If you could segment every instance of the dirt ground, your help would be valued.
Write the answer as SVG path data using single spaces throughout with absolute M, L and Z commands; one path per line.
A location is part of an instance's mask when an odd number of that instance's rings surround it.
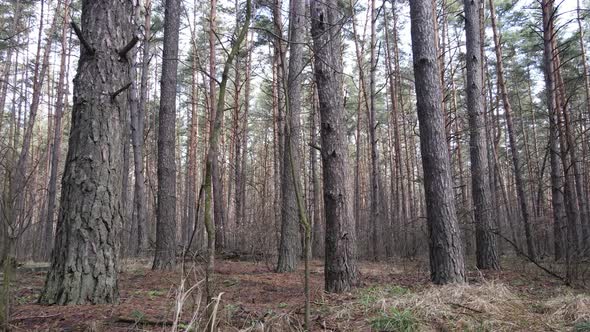
M 314 331 L 569 331 L 590 331 L 590 298 L 583 288 L 567 288 L 558 280 L 544 274 L 534 267 L 519 261 L 504 262 L 504 270 L 500 272 L 483 272 L 472 270 L 469 274 L 469 284 L 465 286 L 434 286 L 429 283 L 427 261 L 403 261 L 382 263 L 361 263 L 361 286 L 349 293 L 336 295 L 323 293 L 323 266 L 321 261 L 312 261 L 311 268 L 312 317 Z M 44 283 L 45 272 L 36 272 L 26 268 L 19 270 L 13 289 L 14 299 L 10 319 L 13 331 L 169 331 L 174 320 L 178 291 L 184 275 L 185 290 L 202 280 L 202 271 L 197 267 L 188 271 L 162 272 L 150 271 L 148 262 L 124 261 L 119 285 L 120 301 L 118 305 L 44 306 L 35 304 Z M 217 310 L 220 331 L 302 331 L 304 305 L 302 268 L 295 273 L 275 274 L 269 265 L 261 262 L 230 260 L 218 260 L 215 267 L 217 293 L 222 293 Z M 178 331 L 184 331 L 194 312 L 198 313 L 196 319 L 203 325 L 203 307 L 199 305 L 203 287 L 202 282 L 185 298 Z

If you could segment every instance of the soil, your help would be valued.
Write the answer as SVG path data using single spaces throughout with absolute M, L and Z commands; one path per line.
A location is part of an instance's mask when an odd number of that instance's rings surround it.
M 184 275 L 186 289 L 202 280 L 202 265 L 184 272 L 180 270 L 171 272 L 151 271 L 148 262 L 135 261 L 125 261 L 119 280 L 120 300 L 116 305 L 44 306 L 36 303 L 44 282 L 45 272 L 32 269 L 22 269 L 18 271 L 16 281 L 12 288 L 13 303 L 9 322 L 14 331 L 169 331 L 172 327 L 178 289 Z M 290 273 L 274 273 L 269 265 L 260 262 L 231 260 L 217 260 L 215 267 L 216 293 L 221 295 L 216 314 L 220 331 L 273 331 L 302 330 L 304 305 L 303 284 L 303 269 Z M 393 285 L 409 291 L 418 291 L 429 286 L 428 264 L 423 260 L 370 263 L 361 263 L 361 285 L 350 293 L 340 294 L 328 294 L 323 292 L 323 266 L 321 261 L 315 259 L 311 264 L 311 289 L 313 330 L 330 331 L 371 331 L 372 311 L 362 310 L 363 290 L 382 285 Z M 484 279 L 505 283 L 521 295 L 530 298 L 543 297 L 547 290 L 561 288 L 561 282 L 521 263 L 514 263 L 512 268 L 506 268 L 501 272 L 470 272 L 469 283 L 477 283 Z M 180 331 L 184 330 L 194 312 L 198 313 L 198 320 L 202 327 L 204 323 L 203 305 L 199 306 L 203 288 L 202 281 L 186 298 L 180 318 Z

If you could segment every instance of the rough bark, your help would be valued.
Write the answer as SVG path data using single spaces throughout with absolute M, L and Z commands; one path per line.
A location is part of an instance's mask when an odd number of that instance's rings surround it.
M 428 0 L 411 0 L 410 7 L 412 48 L 418 116 L 420 127 L 420 142 L 424 175 L 424 184 L 427 213 L 427 220 L 430 237 L 429 245 L 430 255 L 431 280 L 436 284 L 455 283 L 461 283 L 465 281 L 465 271 L 464 260 L 456 213 L 450 168 L 449 156 L 446 143 L 445 124 L 441 106 L 441 90 L 435 40 L 435 34 L 432 2 Z
M 134 254 L 138 256 L 144 254 L 147 247 L 148 238 L 147 227 L 147 197 L 144 170 L 144 124 L 148 89 L 149 63 L 151 54 L 150 50 L 151 0 L 146 0 L 144 4 L 144 31 L 141 73 L 139 97 L 137 108 L 135 112 L 131 109 L 131 138 L 133 150 L 134 168 L 134 175 L 135 179 L 134 184 L 133 210 L 132 221 L 133 228 L 130 234 L 129 243 L 136 243 L 132 246 L 135 250 Z M 137 88 L 132 85 L 132 93 Z
M 492 231 L 491 188 L 489 182 L 489 168 L 486 139 L 486 131 L 482 99 L 482 78 L 481 65 L 482 61 L 480 49 L 481 45 L 480 30 L 479 2 L 472 0 L 464 0 L 465 26 L 466 35 L 467 97 L 467 111 L 469 116 L 471 169 L 472 183 L 472 197 L 474 205 L 474 211 L 476 234 L 476 257 L 477 267 L 481 269 L 500 269 L 495 240 Z
M 315 77 L 318 90 L 319 108 L 321 119 L 321 138 L 322 148 L 321 152 L 323 164 L 324 208 L 326 227 L 325 252 L 325 291 L 338 293 L 350 290 L 358 281 L 359 276 L 356 261 L 356 238 L 352 213 L 352 194 L 348 178 L 349 158 L 345 133 L 342 85 L 342 66 L 340 57 L 341 43 L 340 25 L 341 19 L 336 0 L 321 1 L 311 1 L 311 33 L 313 41 L 315 72 Z
M 281 233 L 278 256 L 277 272 L 287 272 L 294 271 L 302 253 L 300 225 L 296 194 L 296 187 L 301 187 L 300 178 L 300 159 L 298 146 L 300 141 L 301 90 L 303 62 L 303 42 L 305 34 L 304 25 L 305 8 L 303 0 L 290 0 L 289 35 L 290 51 L 289 64 L 286 84 L 284 88 L 289 108 L 288 116 L 285 120 L 284 139 L 284 148 L 281 177 L 282 199 Z M 285 60 L 281 58 L 281 63 L 285 64 Z M 283 72 L 287 71 L 285 67 Z
M 82 2 L 82 36 L 92 50 L 82 46 L 78 69 L 74 82 L 74 101 L 69 146 L 62 185 L 62 193 L 55 245 L 51 267 L 39 302 L 46 304 L 84 304 L 112 303 L 118 300 L 117 266 L 118 240 L 121 218 L 120 202 L 122 173 L 122 117 L 126 111 L 128 102 L 123 89 L 129 80 L 129 63 L 121 60 L 118 51 L 133 39 L 131 20 L 133 9 L 133 1 L 87 1 Z
M 175 158 L 176 144 L 176 100 L 178 53 L 180 21 L 180 0 L 166 0 L 165 6 L 163 58 L 162 69 L 158 137 L 158 191 L 156 237 L 156 250 L 152 269 L 171 269 L 175 267 L 176 261 L 175 253 L 176 245 L 176 162 Z

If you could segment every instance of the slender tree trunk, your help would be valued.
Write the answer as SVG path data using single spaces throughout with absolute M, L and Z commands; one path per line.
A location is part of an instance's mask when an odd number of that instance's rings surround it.
M 207 304 L 211 303 L 215 289 L 214 277 L 213 273 L 215 257 L 216 244 L 216 226 L 211 219 L 212 215 L 212 202 L 214 179 L 214 164 L 219 156 L 219 140 L 222 128 L 222 119 L 225 106 L 226 87 L 229 80 L 229 72 L 235 58 L 238 54 L 241 46 L 247 34 L 249 28 L 251 16 L 251 0 L 247 0 L 245 21 L 239 30 L 234 43 L 224 65 L 219 90 L 219 98 L 216 103 L 217 107 L 213 119 L 212 127 L 209 136 L 209 144 L 206 162 L 204 180 L 203 190 L 205 194 L 204 219 L 207 232 L 207 261 L 205 281 Z M 209 306 L 208 311 L 209 325 L 213 330 L 215 322 L 212 321 L 211 316 L 213 313 L 213 306 Z
M 198 118 L 198 103 L 199 99 L 198 88 L 198 53 L 195 34 L 196 28 L 196 10 L 194 7 L 193 18 L 193 22 L 194 26 L 192 30 L 192 51 L 191 84 L 191 113 L 189 129 L 188 155 L 187 166 L 186 189 L 187 197 L 185 218 L 183 222 L 183 233 L 182 244 L 187 246 L 195 224 L 196 214 L 196 204 L 198 204 L 196 194 L 197 189 L 196 185 L 197 169 L 197 154 L 198 132 L 199 123 Z M 196 3 L 193 5 L 196 7 Z
M 12 66 L 13 47 L 8 47 L 6 52 L 5 61 L 2 72 L 2 78 L 0 81 L 0 135 L 2 132 L 4 117 L 4 108 L 5 108 L 9 85 L 9 78 Z M 15 31 L 17 29 L 20 18 L 21 11 L 20 0 L 15 0 L 13 6 L 13 14 L 12 27 Z M 15 63 L 15 66 L 19 63 Z
M 469 116 L 470 138 L 471 171 L 472 179 L 472 198 L 475 209 L 474 213 L 476 230 L 476 252 L 477 268 L 482 269 L 500 269 L 495 240 L 491 231 L 492 225 L 491 194 L 488 174 L 489 168 L 484 120 L 484 116 L 482 99 L 483 87 L 481 68 L 481 51 L 479 2 L 474 0 L 464 0 L 464 11 L 465 15 L 467 78 L 466 86 L 467 92 L 467 111 Z
M 536 252 L 532 229 L 530 222 L 530 217 L 528 205 L 524 187 L 525 187 L 522 171 L 521 162 L 515 135 L 512 114 L 512 110 L 505 81 L 502 53 L 502 47 L 500 43 L 500 34 L 497 29 L 495 9 L 493 0 L 490 0 L 489 2 L 496 57 L 497 65 L 497 79 L 503 104 L 512 158 L 516 185 L 517 196 L 521 211 L 521 215 L 525 231 L 525 235 L 527 244 L 527 250 L 529 259 L 536 260 Z
M 400 83 L 399 78 L 399 73 L 397 70 L 397 64 L 395 70 L 392 67 L 392 59 L 389 32 L 387 12 L 384 12 L 384 18 L 385 30 L 386 52 L 387 57 L 386 62 L 389 79 L 389 92 L 391 100 L 391 105 L 392 115 L 391 113 L 394 140 L 393 145 L 395 158 L 394 162 L 395 170 L 392 169 L 392 178 L 395 178 L 396 186 L 392 185 L 392 190 L 399 187 L 400 200 L 396 199 L 395 203 L 401 205 L 401 214 L 399 222 L 405 230 L 408 220 L 407 205 L 405 204 L 406 198 L 406 193 L 405 182 L 403 178 L 403 167 L 401 155 L 402 151 L 399 129 L 398 88 Z M 397 51 L 397 21 L 395 8 L 392 8 L 393 20 L 393 35 L 394 51 Z M 399 209 L 399 206 L 392 206 L 392 209 Z M 388 240 L 392 241 L 393 239 Z
M 164 39 L 159 118 L 158 133 L 158 190 L 156 236 L 156 250 L 152 269 L 158 270 L 175 268 L 176 262 L 176 162 L 175 158 L 176 144 L 176 100 L 179 35 L 181 5 L 179 0 L 166 0 L 164 22 Z
M 57 101 L 54 112 L 54 132 L 52 149 L 51 154 L 51 166 L 49 178 L 47 205 L 47 210 L 44 230 L 43 243 L 43 253 L 42 258 L 47 261 L 50 257 L 50 254 L 53 248 L 53 241 L 54 237 L 53 233 L 57 188 L 57 180 L 61 147 L 62 134 L 61 125 L 62 116 L 64 108 L 66 71 L 66 66 L 68 50 L 68 41 L 67 37 L 69 30 L 69 0 L 64 0 L 63 5 L 63 17 L 61 43 L 60 70 L 56 92 Z
M 312 255 L 314 257 L 319 258 L 324 256 L 324 243 L 322 237 L 322 229 L 324 228 L 322 224 L 321 195 L 322 195 L 318 165 L 317 153 L 316 148 L 310 146 L 310 162 L 312 187 L 313 194 L 312 198 L 313 202 L 313 232 Z M 314 84 L 313 90 L 312 107 L 312 111 L 310 114 L 310 140 L 312 144 L 318 146 L 317 127 L 318 109 L 317 90 Z
M 287 272 L 295 270 L 302 252 L 300 227 L 296 188 L 301 187 L 300 170 L 300 158 L 298 148 L 300 140 L 301 87 L 303 64 L 303 43 L 305 34 L 304 25 L 305 8 L 303 0 L 290 0 L 289 33 L 290 52 L 288 72 L 284 57 L 280 60 L 283 65 L 283 73 L 287 73 L 287 79 L 284 88 L 289 110 L 288 116 L 285 120 L 285 140 L 282 167 L 282 215 L 281 219 L 282 223 L 277 272 Z
M 25 228 L 31 218 L 30 211 L 26 211 L 27 202 L 26 201 L 27 191 L 30 190 L 27 186 L 29 176 L 36 174 L 36 173 L 29 174 L 29 156 L 31 148 L 36 118 L 40 103 L 43 85 L 49 65 L 49 57 L 54 33 L 57 26 L 57 15 L 54 15 L 45 40 L 45 46 L 41 48 L 43 37 L 43 23 L 40 24 L 38 38 L 33 78 L 33 89 L 32 93 L 28 119 L 25 119 L 26 126 L 23 134 L 22 143 L 22 147 L 16 159 L 16 164 L 11 174 L 12 178 L 9 182 L 9 192 L 8 197 L 13 207 L 8 210 L 12 213 L 7 215 L 7 221 L 10 225 L 8 235 L 18 240 L 17 232 L 19 233 Z M 43 22 L 44 5 L 42 1 L 41 6 L 40 22 Z M 16 147 L 19 141 L 16 134 L 15 139 L 14 152 L 16 157 Z M 25 102 L 29 100 L 25 94 Z M 18 126 L 19 120 L 15 126 L 15 130 Z M 1 263 L 5 257 L 0 257 Z M 5 253 L 10 252 L 7 249 Z
M 577 0 L 577 17 L 579 36 L 581 55 L 581 61 L 583 65 L 584 75 L 584 86 L 586 113 L 590 115 L 590 80 L 585 46 L 584 41 L 584 37 L 583 20 L 581 14 L 580 0 Z M 585 250 L 587 250 L 588 246 L 587 244 L 589 240 L 590 226 L 589 213 L 590 213 L 587 201 L 587 192 L 582 184 L 579 194 L 580 195 L 582 204 L 584 205 L 586 215 L 584 219 L 583 229 L 584 238 L 583 239 L 585 246 Z M 582 147 L 585 148 L 587 143 L 582 143 Z M 587 134 L 582 137 L 588 138 Z M 579 181 L 583 183 L 588 181 Z M 583 153 L 584 157 L 587 154 Z
M 370 57 L 370 63 L 369 92 L 370 103 L 368 119 L 369 119 L 369 130 L 371 165 L 371 212 L 371 224 L 372 235 L 371 239 L 372 245 L 372 260 L 379 260 L 381 244 L 379 234 L 381 232 L 382 222 L 381 193 L 379 180 L 380 178 L 379 159 L 377 149 L 378 140 L 376 136 L 376 112 L 375 108 L 376 92 L 376 79 L 375 74 L 377 69 L 376 38 L 377 12 L 375 5 L 375 0 L 371 0 L 371 34 Z
M 149 68 L 149 63 L 151 55 L 150 48 L 151 28 L 151 0 L 145 0 L 144 5 L 144 32 L 140 86 L 139 98 L 136 112 L 131 111 L 131 137 L 133 150 L 134 164 L 134 190 L 132 224 L 134 227 L 130 234 L 129 243 L 135 243 L 135 255 L 139 256 L 145 253 L 148 241 L 147 222 L 147 196 L 145 184 L 144 165 L 144 126 L 145 117 L 148 88 Z
M 544 72 L 548 110 L 549 111 L 550 129 L 549 143 L 550 147 L 551 181 L 552 200 L 554 224 L 554 250 L 555 260 L 563 258 L 565 241 L 562 229 L 566 228 L 566 216 L 564 200 L 562 189 L 563 187 L 563 173 L 560 162 L 558 123 L 558 112 L 556 102 L 556 86 L 554 76 L 553 50 L 552 46 L 553 32 L 553 0 L 543 0 L 542 4 L 543 24 L 544 54 Z
M 430 237 L 430 256 L 431 278 L 435 284 L 460 283 L 465 281 L 465 267 L 455 208 L 448 150 L 447 150 L 444 118 L 441 110 L 442 100 L 436 45 L 432 2 L 428 0 L 411 0 L 410 4 L 411 30 L 418 117 L 420 124 L 420 138 L 422 158 L 424 173 L 424 185 L 427 210 L 427 219 Z

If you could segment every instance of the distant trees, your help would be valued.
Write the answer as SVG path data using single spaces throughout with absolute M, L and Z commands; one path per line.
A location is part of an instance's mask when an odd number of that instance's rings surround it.
M 336 292 L 349 290 L 360 278 L 356 261 L 429 256 L 434 283 L 463 282 L 466 262 L 472 258 L 480 269 L 499 269 L 501 255 L 521 255 L 540 264 L 549 257 L 565 262 L 564 279 L 575 280 L 576 266 L 587 253 L 590 233 L 588 116 L 590 89 L 586 51 L 588 20 L 581 1 L 574 21 L 559 20 L 564 9 L 550 1 L 523 0 L 544 16 L 523 15 L 522 9 L 490 0 L 486 3 L 411 0 L 411 21 L 403 13 L 407 4 L 397 1 L 311 1 L 309 9 L 302 0 L 258 2 L 252 9 L 251 29 L 238 41 L 244 26 L 247 0 L 237 1 L 227 8 L 220 1 L 110 1 L 76 6 L 69 0 L 36 2 L 13 0 L 0 3 L 0 250 L 5 261 L 48 259 L 55 239 L 56 243 L 44 303 L 104 302 L 116 298 L 113 251 L 121 240 L 121 255 L 151 258 L 155 269 L 173 269 L 180 244 L 186 254 L 206 254 L 211 263 L 217 255 L 257 257 L 281 272 L 296 272 L 306 242 L 311 240 L 312 255 L 326 261 L 326 290 Z M 56 293 L 77 287 L 65 267 L 77 269 L 86 262 L 106 275 L 110 289 L 93 281 L 83 286 L 86 296 L 95 288 L 104 293 L 89 300 Z M 81 49 L 73 106 L 68 83 L 70 59 L 76 59 Z M 95 252 L 85 253 L 77 248 L 90 248 L 104 240 Z M 403 37 L 411 27 L 412 51 Z M 63 136 L 69 135 L 68 157 Z M 81 29 L 69 21 L 79 22 L 82 7 Z M 213 263 L 207 268 L 213 281 Z
M 427 220 L 430 239 L 429 243 L 431 279 L 434 283 L 441 284 L 466 281 L 465 266 L 461 241 L 459 234 L 454 197 L 452 187 L 449 157 L 447 148 L 443 116 L 441 106 L 442 99 L 434 31 L 434 23 L 432 2 L 427 0 L 411 0 L 410 5 L 412 47 L 418 118 L 420 123 L 420 142 L 424 175 Z
M 51 265 L 40 300 L 42 304 L 85 304 L 112 303 L 118 300 L 118 234 L 121 221 L 122 138 L 124 118 L 128 108 L 126 91 L 129 87 L 129 63 L 126 58 L 129 51 L 137 42 L 132 24 L 133 1 L 82 1 L 81 30 L 74 28 L 81 43 L 80 58 L 74 84 L 74 102 L 68 152 L 62 186 L 62 191 L 55 246 L 52 256 Z
M 53 246 L 54 234 L 54 224 L 57 194 L 57 183 L 59 163 L 61 152 L 62 130 L 62 118 L 65 102 L 65 97 L 66 77 L 67 73 L 66 71 L 68 47 L 69 10 L 70 0 L 63 0 L 63 20 L 61 28 L 61 39 L 60 48 L 61 50 L 59 76 L 56 89 L 57 99 L 54 114 L 54 134 L 51 155 L 51 168 L 48 187 L 47 207 L 42 250 L 42 259 L 49 260 Z

